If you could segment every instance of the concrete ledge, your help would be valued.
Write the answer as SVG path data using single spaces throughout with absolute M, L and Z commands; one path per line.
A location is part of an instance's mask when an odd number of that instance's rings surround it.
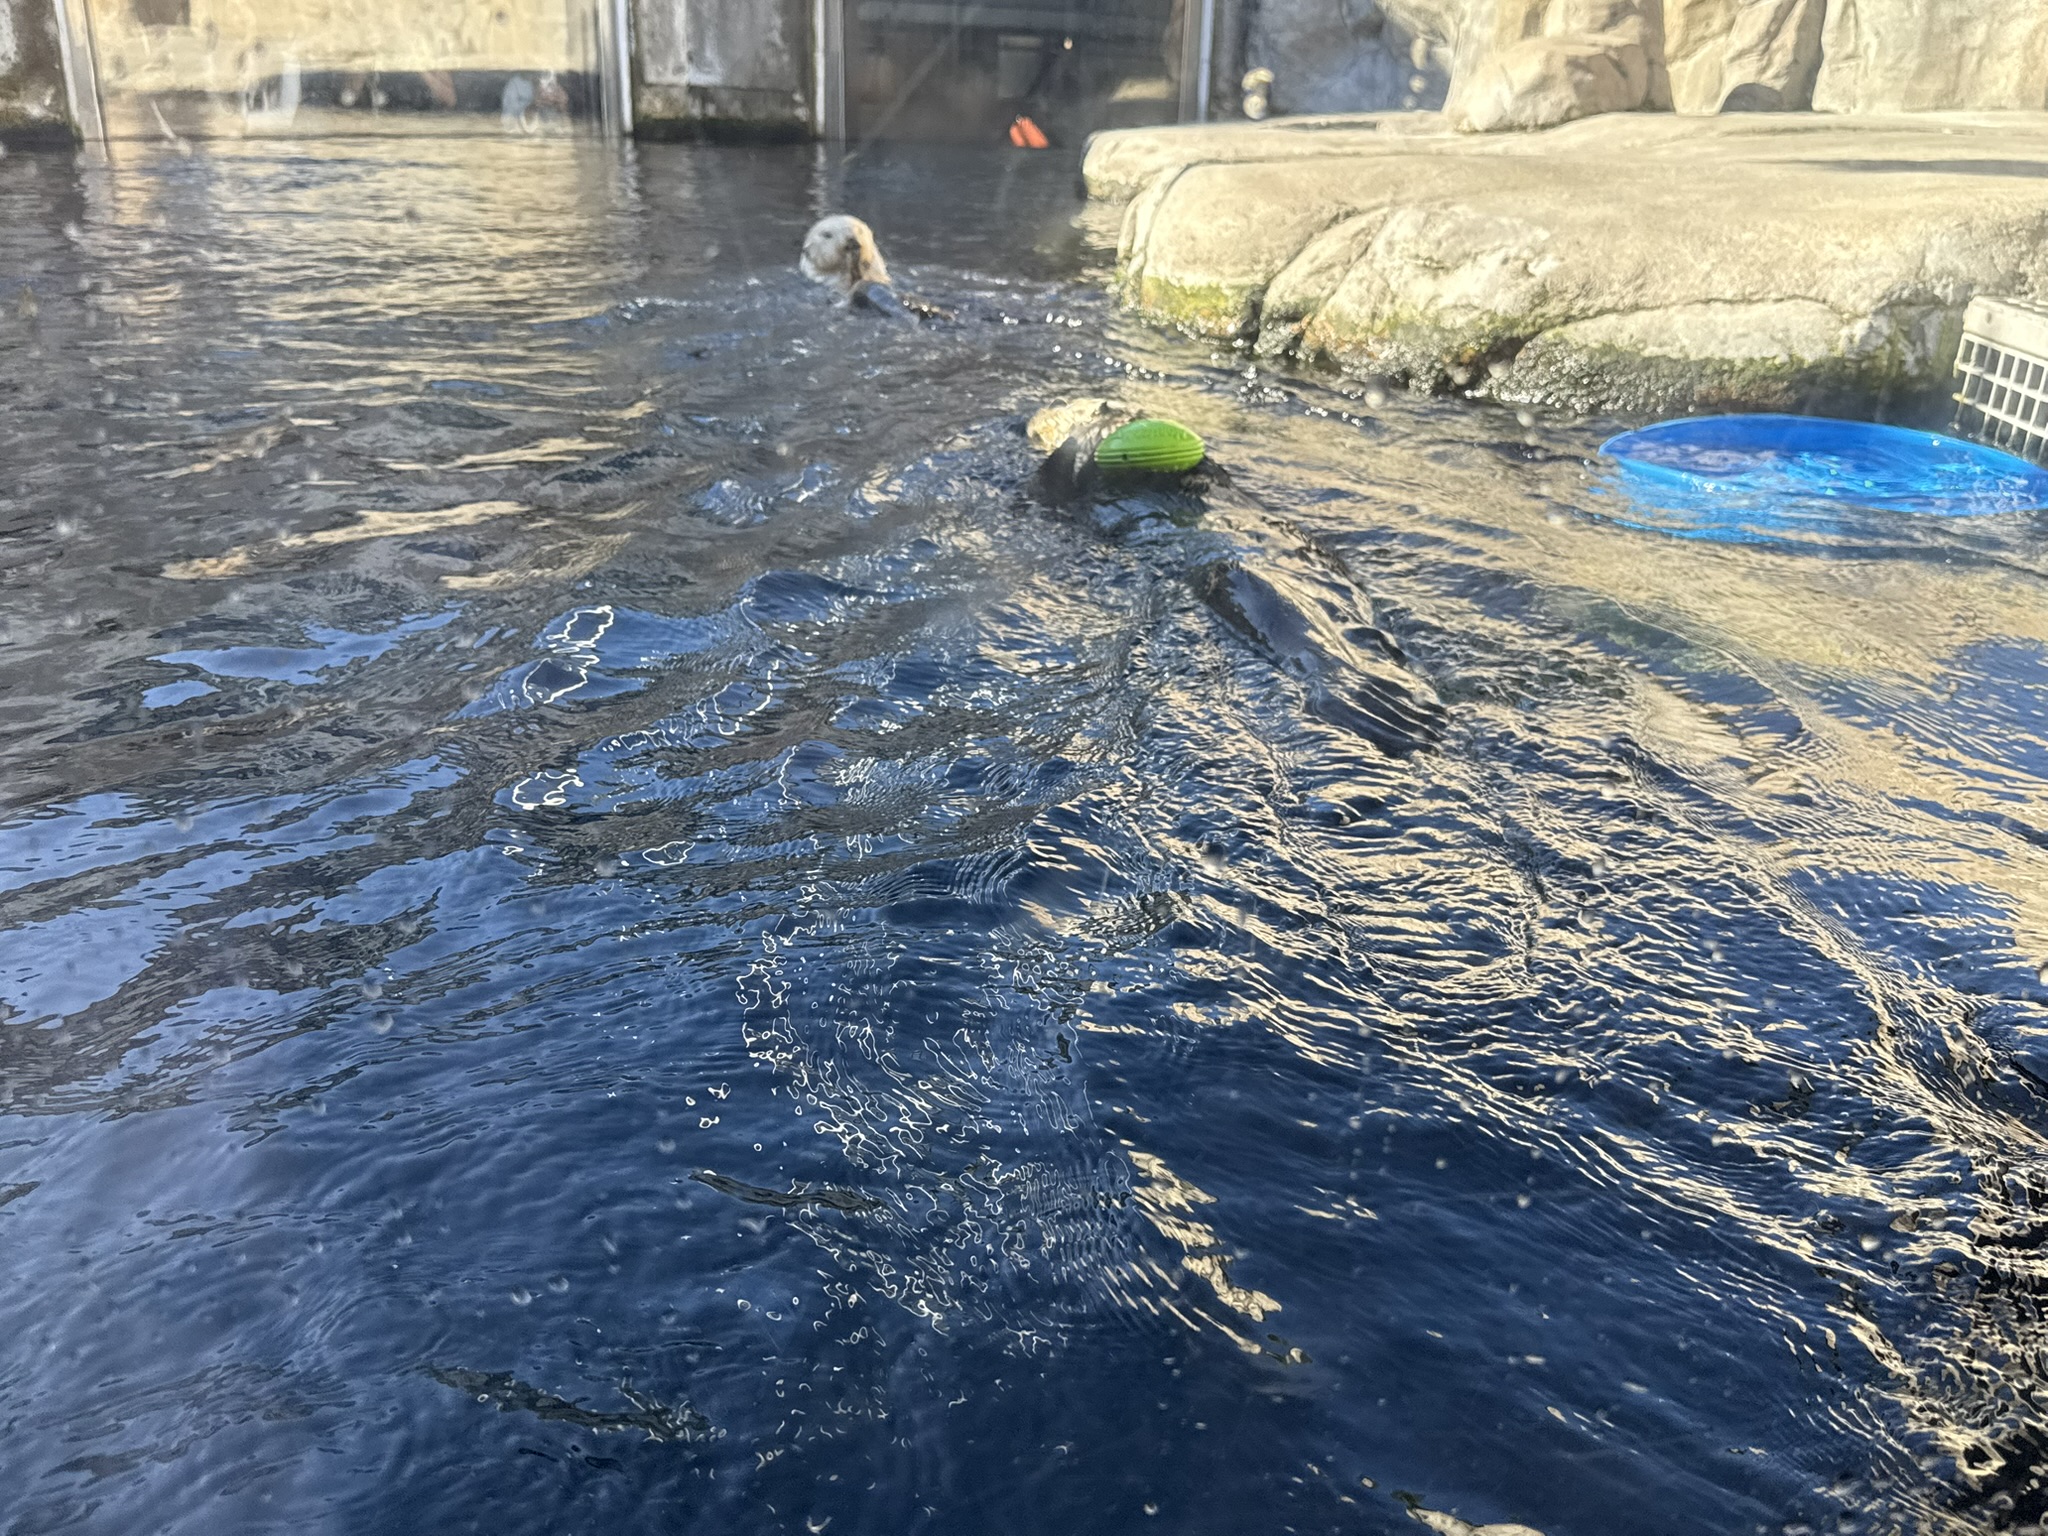
M 1129 199 L 1120 242 L 1120 288 L 1135 309 L 1202 334 L 1251 341 L 1263 355 L 1325 362 L 1434 389 L 1584 409 L 1819 408 L 1908 413 L 1939 398 L 1953 362 L 1963 308 L 1977 292 L 2048 297 L 2048 112 L 1851 118 L 1798 114 L 1689 118 L 1641 113 L 1591 118 L 1545 132 L 1477 138 L 1451 133 L 1427 113 L 1116 133 L 1094 140 L 1084 170 L 1094 196 Z
M 733 143 L 787 143 L 808 141 L 813 135 L 803 101 L 789 91 L 711 86 L 672 87 L 640 84 L 635 87 L 635 137 L 646 141 Z

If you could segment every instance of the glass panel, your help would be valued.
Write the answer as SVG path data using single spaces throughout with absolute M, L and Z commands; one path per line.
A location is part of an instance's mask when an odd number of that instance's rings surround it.
M 595 127 L 603 116 L 604 0 L 86 0 L 109 138 L 202 138 L 277 133 L 298 135 L 443 133 L 557 135 Z
M 1004 144 L 1017 119 L 1024 116 L 1056 144 L 1077 149 L 1089 133 L 1104 128 L 1171 122 L 1179 115 L 1185 0 L 972 0 L 848 0 L 846 52 L 848 135 Z

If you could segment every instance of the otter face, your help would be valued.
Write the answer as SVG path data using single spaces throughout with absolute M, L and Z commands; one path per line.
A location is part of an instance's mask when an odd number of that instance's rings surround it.
M 850 295 L 858 283 L 887 284 L 891 279 L 870 227 L 856 217 L 837 215 L 818 221 L 807 234 L 802 249 L 799 267 L 806 278 L 837 290 L 843 297 Z

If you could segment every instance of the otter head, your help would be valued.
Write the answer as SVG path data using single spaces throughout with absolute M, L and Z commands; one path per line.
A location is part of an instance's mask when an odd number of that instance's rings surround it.
M 806 235 L 799 266 L 804 276 L 837 292 L 844 299 L 850 298 L 859 283 L 889 284 L 889 274 L 870 227 L 858 218 L 838 214 L 817 222 Z

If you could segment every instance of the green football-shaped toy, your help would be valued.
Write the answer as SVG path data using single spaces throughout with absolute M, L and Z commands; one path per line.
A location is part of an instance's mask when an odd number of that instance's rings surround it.
M 1207 454 L 1204 442 L 1196 433 L 1178 423 L 1159 419 L 1142 419 L 1126 425 L 1103 439 L 1094 452 L 1096 463 L 1104 469 L 1142 471 L 1160 473 L 1186 473 L 1201 464 Z

